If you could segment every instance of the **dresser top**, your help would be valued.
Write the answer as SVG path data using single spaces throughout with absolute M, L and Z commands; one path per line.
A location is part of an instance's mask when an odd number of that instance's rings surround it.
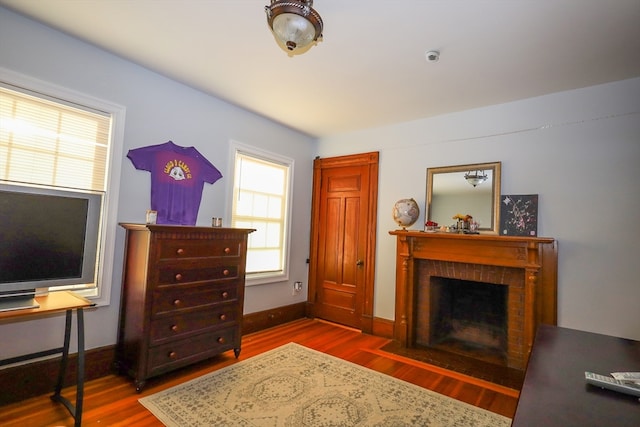
M 244 233 L 248 234 L 256 230 L 254 229 L 236 228 L 218 227 L 171 225 L 148 224 L 130 223 L 120 223 L 119 225 L 127 230 L 136 231 L 143 231 L 147 230 L 153 232 L 209 232 L 216 233 L 225 232 Z

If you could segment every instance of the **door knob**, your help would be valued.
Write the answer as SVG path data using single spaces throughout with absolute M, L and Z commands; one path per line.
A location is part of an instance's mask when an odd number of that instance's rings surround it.
M 357 260 L 356 265 L 358 266 L 362 266 L 364 265 L 364 261 L 362 260 Z

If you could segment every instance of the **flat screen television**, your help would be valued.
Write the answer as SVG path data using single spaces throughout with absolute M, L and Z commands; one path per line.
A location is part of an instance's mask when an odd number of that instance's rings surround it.
M 37 307 L 34 297 L 35 289 L 94 283 L 97 269 L 97 254 L 102 194 L 78 192 L 47 188 L 24 186 L 0 183 L 0 311 Z

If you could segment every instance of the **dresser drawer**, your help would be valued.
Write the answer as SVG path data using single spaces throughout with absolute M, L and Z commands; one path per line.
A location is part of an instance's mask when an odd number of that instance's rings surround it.
M 153 294 L 152 307 L 152 316 L 156 316 L 165 313 L 181 311 L 203 307 L 218 303 L 228 302 L 237 300 L 238 296 L 238 283 L 234 281 L 223 284 L 207 284 L 195 286 L 169 286 L 156 289 Z
M 233 239 L 205 240 L 192 240 L 188 239 L 166 240 L 160 239 L 157 248 L 158 259 L 178 259 L 208 257 L 238 257 L 241 253 L 242 240 Z
M 238 331 L 236 327 L 231 327 L 201 334 L 185 339 L 173 341 L 169 343 L 150 348 L 148 354 L 147 375 L 152 376 L 183 366 L 199 361 L 228 350 L 235 348 Z
M 158 344 L 164 341 L 181 338 L 215 328 L 223 327 L 237 320 L 237 306 L 232 302 L 226 304 L 218 305 L 199 311 L 155 319 L 151 322 L 150 335 L 150 340 L 152 345 Z
M 188 266 L 160 266 L 158 273 L 158 284 L 175 284 L 193 282 L 207 281 L 219 279 L 229 279 L 238 278 L 239 271 L 239 267 L 237 263 L 229 263 L 222 265 L 209 265 L 200 267 Z

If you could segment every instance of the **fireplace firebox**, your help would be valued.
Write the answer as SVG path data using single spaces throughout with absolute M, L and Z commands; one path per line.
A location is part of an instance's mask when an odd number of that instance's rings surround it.
M 505 364 L 507 352 L 507 295 L 508 287 L 503 285 L 442 277 L 431 276 L 428 286 L 418 286 L 418 307 L 429 306 L 428 310 L 416 310 L 416 345 L 431 347 L 480 358 Z
M 396 279 L 396 314 L 393 338 L 405 347 L 433 347 L 503 366 L 523 370 L 528 359 L 537 325 L 541 323 L 556 325 L 557 242 L 550 238 L 510 237 L 493 235 L 465 235 L 397 230 L 389 233 L 397 236 Z

